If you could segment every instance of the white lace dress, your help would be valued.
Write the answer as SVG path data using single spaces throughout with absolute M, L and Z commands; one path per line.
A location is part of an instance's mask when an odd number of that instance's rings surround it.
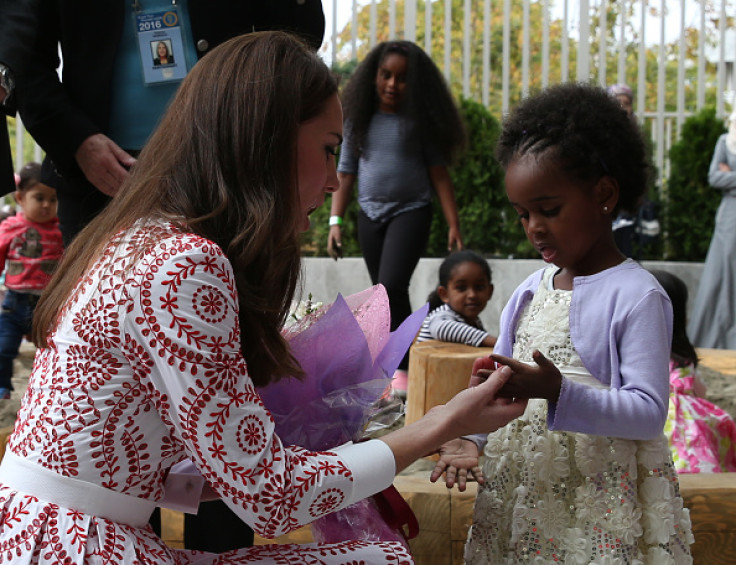
M 692 563 L 688 547 L 693 540 L 689 515 L 679 494 L 679 485 L 665 436 L 648 442 L 575 433 L 549 431 L 547 425 L 547 401 L 535 399 L 530 401 L 523 416 L 488 437 L 483 469 L 487 482 L 479 488 L 465 554 L 466 564 L 562 563 L 569 564 L 649 564 Z M 571 341 L 569 323 L 569 310 L 572 292 L 552 289 L 551 280 L 556 268 L 548 268 L 532 300 L 521 315 L 513 351 L 514 358 L 531 363 L 534 349 L 538 349 L 556 364 L 567 378 L 580 380 L 592 386 L 604 386 L 587 372 Z

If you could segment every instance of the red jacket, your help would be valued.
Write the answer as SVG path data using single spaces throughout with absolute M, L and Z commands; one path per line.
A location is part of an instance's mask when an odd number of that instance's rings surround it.
M 5 286 L 9 289 L 18 291 L 39 293 L 45 288 L 63 253 L 62 236 L 57 219 L 42 223 L 28 221 L 20 211 L 14 216 L 8 218 L 0 224 L 0 272 L 5 269 Z

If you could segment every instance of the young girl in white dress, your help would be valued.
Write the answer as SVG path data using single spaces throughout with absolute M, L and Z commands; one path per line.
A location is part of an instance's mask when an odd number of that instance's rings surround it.
M 644 191 L 647 169 L 643 143 L 637 127 L 602 89 L 568 83 L 552 88 L 523 102 L 504 124 L 497 157 L 506 170 L 506 192 L 530 240 L 549 266 L 533 274 L 516 289 L 502 313 L 499 338 L 492 356 L 475 363 L 476 381 L 497 363 L 513 373 L 501 394 L 531 399 L 524 415 L 488 437 L 483 468 L 465 555 L 466 563 L 666 564 L 691 562 L 689 546 L 693 539 L 688 512 L 679 493 L 677 476 L 663 431 L 668 405 L 668 369 L 673 312 L 667 295 L 649 273 L 617 250 L 610 225 L 620 209 L 634 207 Z M 464 487 L 468 468 L 478 474 L 476 445 L 461 438 L 445 446 L 432 480 L 446 470 L 448 486 L 457 481 Z

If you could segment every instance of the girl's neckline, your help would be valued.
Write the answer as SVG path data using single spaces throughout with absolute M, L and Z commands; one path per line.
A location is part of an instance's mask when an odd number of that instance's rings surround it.
M 629 264 L 636 264 L 636 261 L 629 257 L 625 257 L 621 262 L 617 264 L 592 274 L 588 275 L 580 275 L 573 277 L 573 287 L 576 281 L 580 281 L 592 279 L 601 276 L 605 276 L 605 274 L 613 270 Z M 550 288 L 553 290 L 565 291 L 572 292 L 572 290 L 554 288 L 554 280 L 557 275 L 561 273 L 562 268 L 558 267 L 555 265 L 551 265 L 548 269 L 555 269 L 554 272 L 550 278 Z

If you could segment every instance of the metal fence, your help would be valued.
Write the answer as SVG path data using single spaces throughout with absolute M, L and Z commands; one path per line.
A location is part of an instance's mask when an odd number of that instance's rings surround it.
M 402 38 L 418 42 L 433 58 L 458 93 L 481 102 L 501 116 L 533 88 L 542 88 L 552 83 L 573 80 L 601 84 L 628 83 L 636 93 L 634 103 L 636 115 L 652 137 L 661 187 L 669 174 L 668 151 L 677 138 L 684 120 L 708 104 L 716 107 L 717 115 L 725 117 L 731 112 L 736 90 L 733 71 L 736 58 L 736 33 L 733 28 L 734 8 L 727 0 L 546 0 L 362 0 L 326 0 L 332 2 L 333 18 L 330 40 L 332 62 L 358 57 L 376 43 L 382 29 L 385 39 Z M 453 77 L 452 41 L 461 41 L 461 74 Z M 337 28 L 338 15 L 347 11 L 351 13 L 349 38 Z M 369 16 L 368 32 L 360 36 L 358 18 Z M 522 55 L 511 62 L 514 50 Z M 501 54 L 496 52 L 500 33 Z
M 325 44 L 332 62 L 358 57 L 380 39 L 402 38 L 418 42 L 432 56 L 459 94 L 495 108 L 499 118 L 532 89 L 570 80 L 597 82 L 601 85 L 622 82 L 629 83 L 636 93 L 635 112 L 652 136 L 662 186 L 669 173 L 668 150 L 678 137 L 683 121 L 707 104 L 715 105 L 718 115 L 724 117 L 731 112 L 736 90 L 733 65 L 736 60 L 736 32 L 733 28 L 734 8 L 728 0 L 484 0 L 323 0 L 332 10 Z M 16 167 L 22 166 L 26 140 L 21 121 L 16 122 Z M 453 42 L 461 42 L 461 71 L 453 77 Z M 367 12 L 369 21 L 364 33 L 359 33 L 359 17 Z M 348 30 L 338 29 L 337 23 L 347 11 Z M 35 146 L 33 158 L 41 159 L 41 149 Z M 521 52 L 520 60 L 512 60 L 512 51 Z

